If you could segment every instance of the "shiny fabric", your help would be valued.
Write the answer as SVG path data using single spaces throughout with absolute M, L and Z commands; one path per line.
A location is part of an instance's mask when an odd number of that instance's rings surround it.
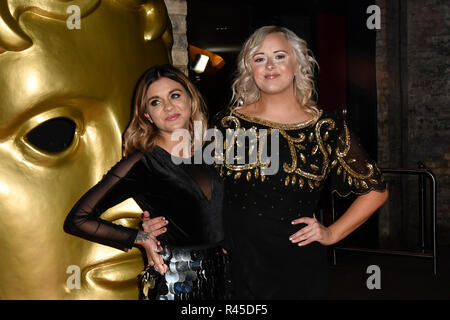
M 210 246 L 216 246 L 224 239 L 222 215 L 224 194 L 222 181 L 213 168 L 203 164 L 193 164 L 194 157 L 186 159 L 173 157 L 166 151 L 159 146 L 155 146 L 152 151 L 144 153 L 137 151 L 123 159 L 110 169 L 100 182 L 88 191 L 75 205 L 67 216 L 64 227 L 67 232 L 86 239 L 124 250 L 133 246 L 138 230 L 125 227 L 104 220 L 100 217 L 103 212 L 128 198 L 133 198 L 143 211 L 147 210 L 152 217 L 163 216 L 169 221 L 166 232 L 158 237 L 162 245 L 170 250 L 174 247 Z M 185 162 L 177 165 L 181 160 Z
M 218 300 L 230 299 L 231 287 L 231 281 L 228 276 L 229 272 L 228 270 L 229 266 L 227 255 L 223 253 L 221 246 L 216 246 L 207 248 L 166 248 L 164 255 L 165 262 L 169 267 L 168 272 L 163 276 L 156 271 L 153 266 L 146 268 L 140 275 L 140 300 Z
M 279 170 L 273 175 L 261 176 L 261 161 L 244 169 L 231 162 L 217 165 L 217 170 L 224 179 L 226 194 L 224 213 L 225 235 L 229 249 L 236 299 L 326 299 L 329 290 L 327 248 L 317 242 L 301 247 L 290 242 L 289 237 L 306 225 L 302 224 L 292 225 L 291 221 L 303 217 L 312 217 L 317 211 L 321 192 L 327 184 L 332 191 L 344 196 L 350 193 L 363 194 L 373 190 L 384 190 L 385 186 L 380 172 L 373 161 L 369 159 L 357 140 L 347 129 L 345 122 L 335 114 L 323 112 L 319 117 L 308 122 L 291 125 L 279 124 L 248 116 L 238 112 L 227 110 L 216 115 L 212 125 L 221 131 L 224 137 L 227 129 L 279 130 Z M 245 155 L 249 154 L 249 141 L 245 141 Z M 272 152 L 269 138 L 267 138 L 269 154 Z

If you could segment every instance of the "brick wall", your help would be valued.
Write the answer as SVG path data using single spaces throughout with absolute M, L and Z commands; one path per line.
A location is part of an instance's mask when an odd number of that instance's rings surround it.
M 187 5 L 186 0 L 164 0 L 167 8 L 170 19 L 172 23 L 173 33 L 174 42 L 172 50 L 173 65 L 179 68 L 185 72 L 185 74 L 188 74 L 188 51 L 187 34 L 186 36 L 187 28 L 186 22 L 187 10 Z
M 448 75 L 450 70 L 450 42 L 450 9 L 448 1 L 436 0 L 377 0 L 377 5 L 381 8 L 382 22 L 381 28 L 377 33 L 377 56 L 378 126 L 378 156 L 380 167 L 401 167 L 416 168 L 419 161 L 424 163 L 436 176 L 438 184 L 438 238 L 440 244 L 450 244 L 450 108 L 449 104 L 450 82 Z M 416 201 L 402 200 L 405 205 L 400 213 L 393 203 L 390 209 L 383 212 L 381 223 L 386 234 L 392 234 L 399 231 L 394 225 L 398 222 L 406 222 L 406 228 L 415 229 L 414 218 L 407 219 L 406 215 L 415 209 L 411 203 L 416 204 Z M 396 186 L 405 188 L 403 195 L 407 194 L 414 181 L 405 181 Z M 390 230 L 386 227 L 389 220 Z M 413 197 L 417 197 L 413 190 Z

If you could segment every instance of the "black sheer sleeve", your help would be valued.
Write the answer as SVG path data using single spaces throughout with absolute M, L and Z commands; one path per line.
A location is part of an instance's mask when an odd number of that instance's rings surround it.
M 331 163 L 329 178 L 331 185 L 331 190 L 344 197 L 352 193 L 359 195 L 365 194 L 372 190 L 381 191 L 386 190 L 386 185 L 382 175 L 376 163 L 368 156 L 366 152 L 360 144 L 357 138 L 349 129 L 343 119 L 336 115 L 334 115 L 336 126 L 334 133 L 330 139 L 330 145 L 332 146 Z
M 127 199 L 137 195 L 143 190 L 140 190 L 138 180 L 140 176 L 139 171 L 139 165 L 142 165 L 142 153 L 136 152 L 125 158 L 120 161 L 109 170 L 100 181 L 78 200 L 66 218 L 64 225 L 65 232 L 78 236 L 85 239 L 124 250 L 132 247 L 137 234 L 138 230 L 118 225 L 100 218 L 103 212 Z

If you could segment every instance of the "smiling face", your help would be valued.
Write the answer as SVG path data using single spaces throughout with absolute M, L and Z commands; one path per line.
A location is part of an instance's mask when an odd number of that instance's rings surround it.
M 151 85 L 147 91 L 146 98 L 146 106 L 147 112 L 143 115 L 158 127 L 158 133 L 159 137 L 167 141 L 170 141 L 171 134 L 177 129 L 184 129 L 188 130 L 190 117 L 191 117 L 191 97 L 183 86 L 183 85 L 178 82 L 168 78 L 163 77 L 151 84 Z
M 55 6 L 65 14 L 67 7 L 60 1 L 38 1 L 46 8 L 21 12 L 20 27 L 32 40 L 27 50 L 19 50 L 7 41 L 0 42 L 0 299 L 137 299 L 136 275 L 144 268 L 141 252 L 135 248 L 128 253 L 67 234 L 62 230 L 65 217 L 78 199 L 97 182 L 122 157 L 122 134 L 130 119 L 130 109 L 135 84 L 142 72 L 154 65 L 168 63 L 168 47 L 159 34 L 151 41 L 145 41 L 146 33 L 165 26 L 166 13 L 158 11 L 157 3 L 164 5 L 161 0 L 146 3 L 156 20 L 146 32 L 142 25 L 144 10 L 135 10 L 144 1 L 136 1 L 132 8 L 133 1 L 91 1 L 99 4 L 86 12 L 89 16 L 81 19 L 81 30 L 68 30 L 65 20 L 57 20 L 58 15 L 50 13 L 45 17 L 45 9 Z M 141 211 L 134 201 L 128 201 L 106 211 L 101 218 L 137 229 Z M 18 1 L 11 1 L 11 7 L 0 5 L 0 21 L 6 21 L 12 26 L 13 18 L 9 11 Z M 88 1 L 77 2 L 82 8 Z M 10 34 L 0 32 L 1 39 Z M 0 24 L 1 32 L 5 24 Z
M 294 88 L 293 80 L 298 68 L 295 60 L 295 56 L 291 46 L 283 35 L 279 33 L 271 33 L 266 36 L 261 46 L 251 58 L 251 62 L 250 63 L 254 80 L 262 94 L 279 94 L 285 92 Z

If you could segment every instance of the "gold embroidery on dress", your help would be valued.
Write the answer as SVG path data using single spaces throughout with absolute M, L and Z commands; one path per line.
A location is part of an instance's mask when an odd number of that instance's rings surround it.
M 378 181 L 372 178 L 374 173 L 374 166 L 370 163 L 366 163 L 367 173 L 359 173 L 353 170 L 349 165 L 356 162 L 356 159 L 352 158 L 346 161 L 344 158 L 346 157 L 350 149 L 351 144 L 350 137 L 347 125 L 344 123 L 344 137 L 340 135 L 339 140 L 344 147 L 344 150 L 340 150 L 339 146 L 336 147 L 337 160 L 339 164 L 337 171 L 337 173 L 339 176 L 344 169 L 343 180 L 347 182 L 349 186 L 353 185 L 358 188 L 368 189 L 369 187 L 366 181 L 369 181 L 377 185 Z M 333 160 L 332 167 L 337 165 Z
M 283 164 L 283 168 L 286 173 L 292 173 L 296 170 L 297 166 L 297 157 L 295 147 L 295 143 L 299 144 L 305 141 L 305 135 L 301 132 L 297 138 L 295 138 L 290 136 L 283 130 L 279 130 L 280 134 L 288 141 L 288 144 L 291 155 L 292 161 L 291 166 L 286 163 Z
M 316 181 L 320 181 L 324 179 L 326 175 L 329 162 L 329 157 L 323 143 L 323 139 L 321 136 L 321 129 L 323 125 L 328 124 L 328 130 L 333 130 L 335 126 L 334 120 L 328 119 L 322 119 L 315 125 L 315 131 L 310 134 L 307 140 L 312 143 L 316 137 L 317 144 L 312 149 L 311 154 L 315 155 L 319 150 L 323 157 L 322 168 L 314 164 L 310 164 L 310 167 L 314 173 L 304 171 L 298 167 L 298 161 L 296 149 L 305 149 L 305 147 L 299 148 L 300 144 L 305 141 L 306 137 L 303 133 L 300 133 L 298 137 L 293 137 L 289 135 L 284 131 L 280 130 L 281 135 L 288 141 L 289 148 L 291 156 L 291 164 L 283 163 L 283 169 L 287 174 L 294 173 L 300 176 Z M 299 154 L 301 160 L 305 165 L 307 161 L 306 157 L 301 151 Z M 313 189 L 315 185 L 311 182 L 308 181 L 308 185 Z M 303 183 L 300 186 L 302 189 Z M 299 179 L 299 184 L 301 183 Z
M 263 147 L 266 142 L 267 136 L 271 134 L 271 130 L 267 129 L 267 135 L 259 135 L 257 128 L 253 126 L 249 130 L 254 131 L 254 137 L 250 141 L 249 156 L 255 152 L 255 145 L 258 146 L 257 154 L 255 163 L 241 164 L 243 165 L 235 164 L 229 164 L 226 160 L 222 166 L 231 171 L 242 171 L 254 169 L 258 171 L 254 175 L 256 179 L 261 178 L 261 181 L 265 181 L 266 177 L 262 173 L 259 173 L 259 168 L 268 168 L 270 165 L 270 160 L 262 163 L 262 155 Z M 225 151 L 226 159 L 233 159 L 233 162 L 242 160 L 241 156 L 235 156 L 232 153 L 235 144 L 238 148 L 243 147 L 237 139 L 237 135 L 233 134 L 231 143 L 227 145 L 227 139 L 225 138 L 223 145 Z M 222 118 L 221 123 L 222 127 L 227 130 L 231 129 L 235 132 L 242 131 L 240 122 L 237 117 L 230 115 Z M 245 176 L 248 182 L 251 178 L 251 173 L 247 172 Z M 242 176 L 239 174 L 233 178 L 238 179 Z M 234 128 L 230 127 L 234 124 Z
M 335 153 L 337 157 L 330 163 L 330 157 L 334 151 L 328 142 L 330 135 L 330 131 L 335 129 L 335 122 L 331 119 L 322 119 L 314 118 L 299 124 L 281 124 L 257 118 L 232 110 L 231 114 L 222 118 L 221 123 L 224 129 L 242 130 L 240 121 L 237 117 L 256 123 L 262 124 L 269 127 L 267 133 L 270 134 L 271 128 L 278 129 L 282 137 L 287 140 L 291 158 L 291 163 L 283 163 L 283 170 L 287 174 L 284 180 L 285 186 L 297 186 L 302 189 L 306 184 L 311 190 L 320 186 L 320 183 L 331 169 L 336 169 L 337 176 L 342 174 L 342 180 L 350 186 L 354 185 L 357 188 L 369 189 L 368 182 L 378 184 L 377 180 L 373 179 L 374 170 L 379 168 L 369 163 L 365 164 L 368 170 L 365 174 L 357 172 L 349 166 L 357 159 L 345 159 L 351 147 L 350 135 L 347 127 L 344 123 L 344 133 L 338 139 Z M 268 136 L 255 133 L 255 139 L 259 140 L 258 149 L 254 143 L 250 143 L 248 154 L 251 155 L 257 151 L 256 162 L 242 165 L 225 163 L 220 166 L 219 172 L 222 177 L 225 172 L 229 177 L 234 172 L 234 179 L 241 179 L 243 171 L 252 170 L 245 173 L 245 177 L 248 182 L 253 178 L 264 182 L 266 177 L 260 169 L 269 167 L 270 161 L 264 164 L 261 160 L 262 148 Z M 321 155 L 321 161 L 309 165 L 307 170 L 304 166 L 309 164 L 305 153 L 307 149 L 304 142 L 316 143 L 310 150 L 311 156 Z M 293 130 L 305 127 L 317 121 L 313 131 L 308 136 L 300 132 L 295 136 L 288 134 L 287 130 Z M 233 145 L 238 144 L 237 138 L 235 134 L 228 146 L 225 138 L 224 144 L 225 154 L 235 161 L 240 161 L 239 156 L 229 155 Z M 326 125 L 326 130 L 321 136 L 321 128 Z M 254 126 L 247 130 L 257 130 Z
M 238 130 L 242 128 L 238 117 L 270 127 L 268 131 L 272 128 L 278 129 L 282 137 L 286 139 L 291 156 L 291 163 L 283 163 L 283 169 L 288 175 L 284 178 L 285 186 L 293 186 L 298 185 L 302 189 L 305 185 L 304 177 L 307 179 L 306 183 L 312 189 L 320 186 L 319 181 L 323 180 L 328 172 L 329 162 L 329 158 L 332 150 L 329 144 L 323 145 L 329 139 L 329 131 L 335 129 L 335 122 L 331 119 L 323 119 L 317 122 L 318 117 L 299 124 L 280 124 L 268 121 L 243 114 L 233 109 L 230 115 L 224 117 L 221 121 L 222 128 Z M 254 179 L 260 177 L 261 181 L 265 181 L 265 177 L 260 170 L 260 168 L 268 167 L 271 163 L 261 163 L 261 156 L 262 148 L 258 148 L 257 161 L 253 163 L 240 165 L 225 163 L 222 165 L 229 171 L 241 171 L 254 169 Z M 298 157 L 302 164 L 307 166 L 306 146 L 302 144 L 307 141 L 311 143 L 317 142 L 311 149 L 311 155 L 316 156 L 319 151 L 322 156 L 322 162 L 321 166 L 314 164 L 309 164 L 308 170 L 299 167 Z M 296 136 L 292 136 L 285 131 L 305 127 L 315 122 L 315 130 L 307 136 L 301 132 Z M 227 157 L 231 157 L 232 145 L 237 143 L 235 134 L 229 146 L 224 141 L 224 148 Z M 263 145 L 268 136 L 261 136 L 257 135 L 257 139 L 261 138 L 260 145 Z M 327 124 L 327 129 L 321 137 L 321 127 Z M 249 154 L 255 152 L 254 144 L 250 144 Z M 248 182 L 252 176 L 249 170 L 245 176 Z M 234 178 L 239 179 L 241 175 L 235 174 Z M 232 161 L 239 161 L 238 157 L 234 157 Z M 253 127 L 250 129 L 257 129 Z
M 323 111 L 321 110 L 320 109 L 319 115 L 308 120 L 304 122 L 293 124 L 286 124 L 274 122 L 267 120 L 262 119 L 245 114 L 238 111 L 237 108 L 235 108 L 231 110 L 231 114 L 234 114 L 239 117 L 245 120 L 255 123 L 261 124 L 271 128 L 283 130 L 291 130 L 300 129 L 308 126 L 312 124 L 318 120 L 322 115 Z

